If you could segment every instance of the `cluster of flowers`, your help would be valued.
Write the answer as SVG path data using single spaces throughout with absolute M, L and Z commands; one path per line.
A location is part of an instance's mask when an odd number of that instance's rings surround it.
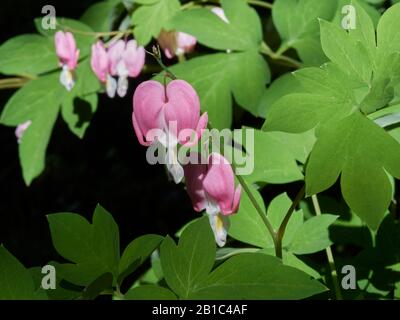
M 140 144 L 147 146 L 160 142 L 167 150 L 167 167 L 177 184 L 185 177 L 187 191 L 192 201 L 193 207 L 198 212 L 205 210 L 208 216 L 217 244 L 221 247 L 225 245 L 229 224 L 229 215 L 236 213 L 240 204 L 241 190 L 240 186 L 235 188 L 234 172 L 228 160 L 218 153 L 208 154 L 208 150 L 200 154 L 193 151 L 190 158 L 197 160 L 181 166 L 173 153 L 177 144 L 184 146 L 191 146 L 198 143 L 208 123 L 207 112 L 200 116 L 200 100 L 194 88 L 184 80 L 172 80 L 167 86 L 156 81 L 150 80 L 142 83 L 137 87 L 133 97 L 133 108 L 132 119 L 134 130 Z M 204 153 L 208 155 L 204 160 Z
M 193 152 L 190 157 L 199 160 L 185 165 L 180 165 L 176 152 L 177 146 L 193 146 L 197 144 L 207 126 L 208 120 L 207 112 L 200 116 L 200 100 L 194 88 L 188 83 L 182 80 L 172 80 L 168 85 L 153 81 L 146 81 L 139 85 L 134 94 L 132 120 L 135 133 L 141 145 L 149 146 L 155 143 L 161 144 L 166 150 L 166 166 L 177 184 L 185 179 L 187 190 L 195 210 L 199 212 L 206 210 L 217 244 L 222 247 L 225 243 L 229 226 L 228 216 L 237 212 L 240 200 L 241 192 L 240 186 L 235 188 L 234 174 L 231 165 L 223 156 L 215 152 L 210 154 L 206 151 L 207 156 Z M 107 44 L 99 41 L 92 45 L 91 52 L 91 68 L 105 89 L 108 96 L 112 98 L 117 94 L 122 98 L 126 95 L 128 88 L 128 77 L 137 77 L 143 69 L 145 62 L 145 49 L 137 44 L 136 40 L 117 40 Z M 74 87 L 76 79 L 75 73 L 80 53 L 72 33 L 59 31 L 55 35 L 55 47 L 61 69 L 60 82 L 69 92 Z M 196 44 L 196 38 L 183 32 L 169 31 L 162 30 L 158 38 L 159 43 L 166 57 L 170 59 L 192 51 Z M 17 127 L 15 134 L 19 143 L 25 132 L 32 122 L 28 120 Z M 222 9 L 215 6 L 211 10 L 225 22 L 229 23 Z

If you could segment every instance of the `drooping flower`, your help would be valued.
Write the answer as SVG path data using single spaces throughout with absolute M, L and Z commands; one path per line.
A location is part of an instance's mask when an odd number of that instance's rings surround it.
M 137 77 L 140 73 L 145 63 L 145 51 L 143 47 L 139 47 L 134 39 L 127 42 L 122 40 L 118 40 L 109 47 L 108 52 L 110 75 L 118 77 L 117 92 L 120 97 L 125 97 L 128 87 L 128 77 Z
M 18 125 L 15 131 L 15 135 L 17 139 L 17 142 L 20 143 L 25 132 L 31 124 L 32 122 L 33 121 L 29 120 L 23 123 Z
M 138 47 L 135 40 L 130 40 L 126 42 L 122 40 L 118 40 L 111 45 L 107 51 L 103 44 L 100 40 L 92 46 L 91 65 L 94 72 L 98 78 L 106 88 L 107 95 L 112 98 L 114 97 L 116 93 L 121 97 L 125 96 L 128 88 L 128 77 L 137 77 L 143 68 L 145 61 L 145 51 L 143 47 Z M 113 78 L 117 76 L 117 80 Z
M 178 143 L 182 145 L 193 145 L 198 141 L 207 125 L 208 117 L 207 112 L 200 116 L 200 103 L 198 95 L 191 85 L 185 81 L 181 80 L 174 80 L 165 86 L 156 81 L 151 80 L 142 83 L 137 88 L 134 94 L 132 120 L 135 132 L 140 144 L 147 146 L 151 145 L 155 140 L 159 141 L 167 150 L 167 166 L 171 173 L 176 183 L 180 182 L 183 177 L 183 171 L 182 167 L 177 160 L 177 153 L 176 148 Z M 159 131 L 161 134 L 154 135 L 155 130 Z
M 116 92 L 117 84 L 116 80 L 110 75 L 109 69 L 109 60 L 107 52 L 102 42 L 99 41 L 92 45 L 91 64 L 92 69 L 100 81 L 106 89 L 107 95 L 112 98 L 114 97 Z
M 205 165 L 203 161 L 198 164 L 190 163 L 184 166 L 184 172 L 187 190 L 192 202 L 194 209 L 199 212 L 205 210 L 209 217 L 210 223 L 213 230 L 217 244 L 222 247 L 225 243 L 229 225 L 229 221 L 228 216 L 237 212 L 239 207 L 241 192 L 241 186 L 235 188 L 234 175 L 231 165 L 223 156 L 217 153 L 211 153 Z
M 60 82 L 68 91 L 72 90 L 75 83 L 74 75 L 74 71 L 77 65 L 79 56 L 79 51 L 76 46 L 75 40 L 71 32 L 67 32 L 59 31 L 55 33 L 55 41 L 56 53 L 58 57 L 61 68 L 62 66 L 62 71 L 60 75 Z
M 162 30 L 158 38 L 158 41 L 161 47 L 164 51 L 164 53 L 168 59 L 172 59 L 173 57 L 192 52 L 197 42 L 196 38 L 186 33 L 182 32 L 172 31 L 168 31 Z

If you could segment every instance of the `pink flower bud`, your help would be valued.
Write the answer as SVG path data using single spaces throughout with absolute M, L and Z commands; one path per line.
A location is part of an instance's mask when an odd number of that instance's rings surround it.
M 58 31 L 55 35 L 55 40 L 56 52 L 60 62 L 61 67 L 62 66 L 66 65 L 69 70 L 74 70 L 77 66 L 79 55 L 79 51 L 76 47 L 75 40 L 71 32 L 66 32 Z
M 214 215 L 220 213 L 225 216 L 233 214 L 238 211 L 241 194 L 241 188 L 239 185 L 235 190 L 234 174 L 230 163 L 221 155 L 217 153 L 212 153 L 208 158 L 208 164 L 189 164 L 184 166 L 184 171 L 187 188 L 188 193 L 192 201 L 193 206 L 196 211 L 201 211 L 205 209 L 208 214 Z
M 125 65 L 128 71 L 128 75 L 131 77 L 137 77 L 140 73 L 145 63 L 145 51 L 144 47 L 140 46 L 138 46 L 136 41 L 135 40 L 131 40 L 127 42 L 125 50 L 123 55 L 123 59 L 125 63 Z
M 104 83 L 106 82 L 109 69 L 108 56 L 103 44 L 101 41 L 99 41 L 92 45 L 91 64 L 92 69 L 100 81 Z
M 196 38 L 186 33 L 173 31 L 168 31 L 162 30 L 158 38 L 158 41 L 166 56 L 166 57 L 170 59 L 177 55 L 181 55 L 185 53 L 190 53 L 194 48 L 197 42 Z
M 195 134 L 195 138 L 190 144 L 195 144 L 202 134 L 207 125 L 208 119 L 207 112 L 200 117 L 200 103 L 198 95 L 191 85 L 185 81 L 181 80 L 173 80 L 165 87 L 159 82 L 150 80 L 142 83 L 138 86 L 134 94 L 132 119 L 134 130 L 139 141 L 142 145 L 149 146 L 155 138 L 150 136 L 152 129 L 161 129 L 167 137 L 172 137 L 182 144 L 189 144 L 189 137 L 188 131 Z
M 136 40 L 130 40 L 126 42 L 122 40 L 118 40 L 109 47 L 108 54 L 110 70 L 110 75 L 123 77 L 127 76 L 134 77 L 138 76 L 142 69 L 144 65 L 145 61 L 145 51 L 143 47 L 138 47 Z
M 55 35 L 55 41 L 56 51 L 59 61 L 62 70 L 60 74 L 60 82 L 68 91 L 72 90 L 75 83 L 75 79 L 73 70 L 76 68 L 78 61 L 79 55 L 79 51 L 76 47 L 75 40 L 71 32 L 65 32 L 59 31 Z

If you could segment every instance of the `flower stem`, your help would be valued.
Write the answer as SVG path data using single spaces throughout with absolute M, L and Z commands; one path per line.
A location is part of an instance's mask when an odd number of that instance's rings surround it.
M 162 61 L 161 52 L 159 46 L 153 46 L 153 52 L 150 52 L 146 50 L 146 52 L 155 58 L 157 62 L 160 66 L 165 72 L 166 73 L 165 76 L 169 77 L 174 80 L 178 79 Z
M 333 255 L 331 248 L 329 245 L 326 249 L 326 253 L 328 260 L 331 273 L 331 276 L 335 292 L 336 298 L 338 300 L 343 300 L 342 295 L 338 279 L 337 274 L 336 268 Z M 317 195 L 313 195 L 312 198 L 313 205 L 317 216 L 321 215 L 321 211 Z
M 19 88 L 23 86 L 28 82 L 35 78 L 21 77 L 17 77 L 13 78 L 10 78 L 0 79 L 0 89 L 6 89 Z
M 106 32 L 95 32 L 83 31 L 78 29 L 72 28 L 66 25 L 64 25 L 61 23 L 57 23 L 58 27 L 59 25 L 63 30 L 72 32 L 77 34 L 91 36 L 99 37 L 106 36 L 113 36 L 117 35 L 122 34 L 122 36 L 126 34 L 129 34 L 133 33 L 133 30 L 118 30 Z
M 276 241 L 277 245 L 275 249 L 276 249 L 276 256 L 280 258 L 282 258 L 282 246 L 283 238 L 286 228 L 291 216 L 299 203 L 304 196 L 305 192 L 305 186 L 304 184 L 297 194 L 286 214 L 276 234 Z
M 261 53 L 270 57 L 271 59 L 276 60 L 280 60 L 286 62 L 290 66 L 295 68 L 299 68 L 302 66 L 301 62 L 287 56 L 283 55 L 283 51 L 284 52 L 290 47 L 285 46 L 281 46 L 278 50 L 279 51 L 275 52 L 270 48 L 266 42 L 262 42 L 260 50 Z
M 250 200 L 257 212 L 258 213 L 271 236 L 273 240 L 275 249 L 277 248 L 277 246 L 276 239 L 277 241 L 276 233 L 273 227 L 265 213 L 262 209 L 257 202 L 257 201 L 251 191 L 243 177 L 235 174 L 240 184 L 248 196 Z M 236 172 L 234 164 L 232 164 L 232 167 Z

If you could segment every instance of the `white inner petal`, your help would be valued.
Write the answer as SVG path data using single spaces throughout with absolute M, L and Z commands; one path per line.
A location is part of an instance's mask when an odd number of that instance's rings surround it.
M 75 83 L 72 72 L 68 69 L 67 65 L 63 65 L 60 75 L 59 79 L 61 84 L 69 91 L 71 91 Z
M 178 161 L 176 148 L 168 148 L 166 156 L 166 165 L 169 172 L 173 178 L 175 183 L 177 183 L 177 184 L 181 182 L 184 176 L 184 172 L 183 168 L 179 162 Z
M 126 95 L 128 88 L 128 79 L 125 75 L 124 77 L 120 76 L 118 80 L 117 92 L 120 97 L 124 97 Z
M 129 72 L 123 60 L 122 59 L 118 62 L 117 67 L 117 73 L 119 77 L 127 77 Z
M 226 243 L 227 233 L 228 235 L 228 230 L 230 225 L 229 218 L 220 214 L 216 214 L 212 215 L 208 214 L 210 224 L 214 234 L 216 243 L 219 247 L 223 247 Z
M 220 208 L 217 202 L 209 196 L 208 196 L 206 192 L 206 200 L 205 207 L 207 214 L 212 215 L 216 215 L 220 213 Z
M 106 90 L 108 97 L 113 98 L 114 98 L 117 88 L 117 82 L 114 78 L 109 75 L 107 75 L 106 84 Z

